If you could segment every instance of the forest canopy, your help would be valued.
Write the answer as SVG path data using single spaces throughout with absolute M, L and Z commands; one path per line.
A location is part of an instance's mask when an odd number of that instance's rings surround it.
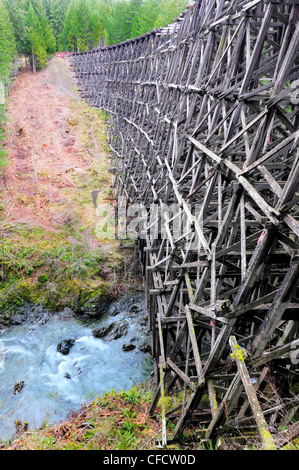
M 155 28 L 164 26 L 178 17 L 188 4 L 188 0 L 0 0 L 2 7 L 0 7 L 0 21 L 7 23 L 5 15 L 9 14 L 10 19 L 9 23 L 13 28 L 18 53 L 31 57 L 33 53 L 36 57 L 37 66 L 42 68 L 48 55 L 58 51 L 82 51 L 105 45 L 115 44 L 143 34 Z M 0 22 L 0 34 L 3 26 Z

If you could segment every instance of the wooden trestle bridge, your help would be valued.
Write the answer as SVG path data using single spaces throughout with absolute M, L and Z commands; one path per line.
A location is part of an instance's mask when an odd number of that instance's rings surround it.
M 299 296 L 298 276 L 299 250 L 299 153 L 298 149 L 299 95 L 299 0 L 200 0 L 188 8 L 173 24 L 120 44 L 73 55 L 70 60 L 84 98 L 93 106 L 105 111 L 112 157 L 111 169 L 115 174 L 116 195 L 130 207 L 142 207 L 138 242 L 143 267 L 157 381 L 156 395 L 150 411 L 154 414 L 159 400 L 162 408 L 162 442 L 180 439 L 187 428 L 209 441 L 219 434 L 231 435 L 256 430 L 264 449 L 277 448 L 299 432 L 298 356 Z M 164 396 L 178 389 L 183 395 L 182 404 L 165 413 Z M 175 424 L 171 434 L 166 433 L 166 420 L 171 418 Z

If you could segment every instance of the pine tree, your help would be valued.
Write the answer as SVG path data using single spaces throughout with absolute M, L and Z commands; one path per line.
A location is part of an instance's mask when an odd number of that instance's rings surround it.
M 186 7 L 188 4 L 188 0 L 162 0 L 159 14 L 155 22 L 154 28 L 162 27 L 176 19 Z
M 43 16 L 40 21 L 43 33 L 44 47 L 48 54 L 54 54 L 56 51 L 56 40 L 52 29 L 46 17 L 47 16 Z
M 31 47 L 32 53 L 33 69 L 35 72 L 37 68 L 42 69 L 46 66 L 47 62 L 47 53 L 44 47 L 38 34 L 35 30 L 31 30 Z
M 62 35 L 64 27 L 65 18 L 67 9 L 69 4 L 68 0 L 47 0 L 48 4 L 47 13 L 48 19 L 53 30 L 57 45 L 60 50 L 64 50 L 61 46 Z
M 9 13 L 11 22 L 13 27 L 16 41 L 16 45 L 18 53 L 23 54 L 25 53 L 26 35 L 26 20 L 28 9 L 28 0 L 4 0 L 5 5 Z
M 104 30 L 100 18 L 100 10 L 98 9 L 96 0 L 71 0 L 65 18 L 63 33 L 61 37 L 61 41 L 64 47 L 74 51 L 84 51 L 96 47 L 100 37 L 104 36 Z
M 12 70 L 12 66 L 16 53 L 16 49 L 15 38 L 12 24 L 11 23 L 9 14 L 2 0 L 0 0 L 0 169 L 5 165 L 5 153 L 2 148 L 1 143 L 3 139 L 3 127 L 5 120 L 5 95 L 6 87 L 9 82 Z
M 43 47 L 48 54 L 53 54 L 56 50 L 56 40 L 51 26 L 48 20 L 47 15 L 47 10 L 45 0 L 31 0 L 31 4 L 34 8 L 35 13 L 38 21 L 35 27 L 36 32 L 38 33 L 39 39 Z
M 65 49 L 75 50 L 74 51 L 79 49 L 78 44 L 79 24 L 80 20 L 78 8 L 78 0 L 71 0 L 71 1 L 67 10 L 64 23 L 64 27 L 62 37 L 63 44 Z
M 144 34 L 154 29 L 154 26 L 159 13 L 160 4 L 160 0 L 145 0 L 145 2 L 141 5 L 136 14 L 134 18 L 131 34 L 131 38 L 133 38 Z
M 5 6 L 1 0 L 0 1 L 0 80 L 6 84 L 7 84 L 11 73 L 12 68 L 12 64 L 16 54 L 16 49 L 15 38 L 12 24 L 11 23 L 9 14 Z
M 26 52 L 29 57 L 31 57 L 34 72 L 38 68 L 43 69 L 46 65 L 47 56 L 46 43 L 43 34 L 43 29 L 38 17 L 32 4 L 30 2 L 27 18 L 27 33 Z
M 100 22 L 102 26 L 102 30 L 99 39 L 103 45 L 111 44 L 110 37 L 112 29 L 112 21 L 114 9 L 114 3 L 110 0 L 94 0 L 95 3 L 94 8 L 97 12 Z
M 114 44 L 122 42 L 130 38 L 131 36 L 132 29 L 134 18 L 138 12 L 139 9 L 142 2 L 141 0 L 117 0 L 115 3 L 111 25 L 110 38 L 110 43 Z

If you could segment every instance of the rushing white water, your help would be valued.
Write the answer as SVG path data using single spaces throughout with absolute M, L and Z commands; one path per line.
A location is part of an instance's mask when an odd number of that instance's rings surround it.
M 149 357 L 137 349 L 132 351 L 123 351 L 121 346 L 136 334 L 132 324 L 126 337 L 111 341 L 96 338 L 92 336 L 92 326 L 83 323 L 74 318 L 62 319 L 58 317 L 54 317 L 43 325 L 35 325 L 28 322 L 22 325 L 13 327 L 0 335 L 1 350 L 0 371 L 0 438 L 4 441 L 12 436 L 15 430 L 15 421 L 19 418 L 23 424 L 27 420 L 30 428 L 39 428 L 47 418 L 50 423 L 56 423 L 65 419 L 70 411 L 79 409 L 82 404 L 91 401 L 93 397 L 104 394 L 108 390 L 115 389 L 120 390 L 129 388 L 145 380 L 148 376 L 152 367 Z M 57 351 L 58 343 L 66 339 L 76 339 L 68 355 L 64 355 Z M 14 385 L 24 381 L 24 385 L 20 392 L 14 392 Z

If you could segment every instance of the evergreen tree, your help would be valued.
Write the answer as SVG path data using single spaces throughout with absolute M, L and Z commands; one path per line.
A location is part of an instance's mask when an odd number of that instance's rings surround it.
M 48 20 L 47 15 L 47 9 L 45 4 L 45 0 L 31 0 L 31 4 L 34 8 L 34 11 L 38 20 L 38 22 L 35 28 L 36 32 L 38 33 L 41 44 L 48 54 L 53 54 L 56 50 L 56 40 L 51 26 Z
M 47 53 L 41 41 L 41 39 L 38 34 L 33 28 L 30 32 L 30 36 L 31 45 L 30 43 L 32 54 L 32 61 L 33 69 L 35 72 L 37 68 L 42 69 L 46 66 L 47 60 Z
M 62 50 L 60 46 L 62 38 L 62 34 L 63 32 L 66 13 L 68 7 L 69 1 L 67 0 L 48 0 L 49 5 L 48 8 L 48 18 L 53 30 L 57 46 Z
M 140 7 L 137 12 L 134 18 L 131 34 L 131 38 L 133 38 L 144 34 L 154 29 L 154 26 L 159 13 L 160 5 L 160 0 L 145 0 Z
M 14 27 L 18 52 L 31 57 L 33 47 L 37 51 L 39 67 L 45 63 L 45 53 L 52 54 L 57 50 L 64 50 L 81 51 L 91 49 L 106 44 L 116 44 L 143 34 L 159 26 L 164 26 L 179 16 L 182 10 L 186 7 L 188 0 L 1 0 L 9 11 L 11 21 Z
M 105 34 L 103 24 L 101 18 L 105 13 L 100 6 L 99 2 L 96 0 L 89 0 L 90 16 L 89 26 L 90 30 L 90 48 L 96 48 L 98 44 L 100 38 L 103 38 Z
M 56 40 L 52 29 L 45 15 L 44 14 L 40 20 L 42 31 L 42 35 L 44 43 L 44 47 L 47 53 L 50 54 L 54 54 L 56 51 Z
M 111 28 L 109 36 L 110 42 L 112 44 L 119 43 L 131 38 L 132 28 L 135 17 L 142 3 L 142 0 L 117 0 L 114 7 L 113 16 L 111 23 Z
M 16 42 L 17 52 L 21 54 L 25 54 L 26 32 L 26 18 L 28 9 L 27 0 L 4 0 L 5 5 L 8 12 L 10 16 L 10 20 L 13 27 Z
M 30 3 L 27 16 L 27 20 L 26 53 L 32 60 L 32 64 L 34 72 L 38 68 L 42 69 L 46 66 L 47 54 L 46 46 L 46 42 L 43 35 L 43 28 L 41 23 L 38 17 L 32 4 Z
M 67 48 L 74 51 L 84 51 L 96 47 L 100 37 L 103 35 L 103 29 L 100 17 L 100 11 L 95 8 L 96 4 L 95 0 L 71 0 L 65 17 L 64 28 L 62 36 L 62 44 Z
M 14 32 L 13 27 L 11 23 L 9 14 L 5 6 L 1 0 L 0 1 L 0 78 L 2 82 L 7 83 L 11 74 L 12 64 L 16 54 L 16 48 Z
M 5 95 L 6 87 L 9 82 L 12 70 L 12 66 L 16 53 L 16 49 L 15 38 L 12 24 L 11 23 L 9 14 L 2 0 L 0 0 L 0 169 L 5 165 L 5 153 L 2 148 L 1 143 L 3 139 L 3 127 L 5 120 Z
M 162 27 L 171 22 L 180 16 L 181 12 L 185 9 L 188 4 L 188 0 L 162 0 L 161 4 L 160 9 L 159 15 L 158 15 L 154 25 L 155 28 Z
M 65 48 L 76 51 L 85 50 L 88 31 L 84 29 L 86 18 L 86 3 L 82 4 L 81 0 L 71 0 L 65 16 L 64 27 L 63 31 L 62 38 Z M 83 7 L 82 16 L 83 21 L 81 21 L 81 6 Z
M 99 37 L 100 45 L 104 46 L 111 43 L 109 37 L 112 27 L 112 20 L 114 9 L 114 3 L 110 0 L 94 0 L 94 9 L 97 13 L 100 22 L 102 26 L 102 30 Z

